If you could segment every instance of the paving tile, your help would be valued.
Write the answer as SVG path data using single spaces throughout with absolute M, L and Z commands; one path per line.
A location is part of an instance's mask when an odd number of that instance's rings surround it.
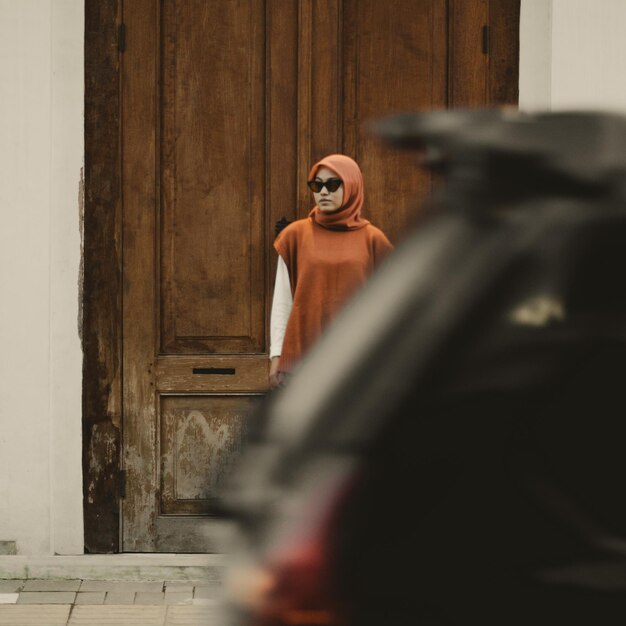
M 165 596 L 165 604 L 168 605 L 192 604 L 193 595 L 193 591 L 185 592 L 170 592 L 166 591 Z
M 169 606 L 167 613 L 166 626 L 224 626 L 225 622 L 223 618 L 222 611 L 215 608 L 195 606 Z
M 104 604 L 109 605 L 130 605 L 134 604 L 136 592 L 132 591 L 113 591 L 106 593 Z
M 100 605 L 104 604 L 106 593 L 105 591 L 98 591 L 96 592 L 79 592 L 76 596 L 75 604 L 80 605 Z
M 104 591 L 111 592 L 146 591 L 155 592 L 163 590 L 163 581 L 127 581 L 83 580 L 79 591 Z
M 68 626 L 164 626 L 166 607 L 152 606 L 83 606 L 74 606 Z
M 0 607 L 0 626 L 66 626 L 71 609 L 71 605 L 40 605 L 36 606 L 20 605 L 4 605 Z
M 17 603 L 17 602 L 19 595 L 18 593 L 0 593 L 0 604 L 13 604 Z
M 46 591 L 57 592 L 77 592 L 81 584 L 81 580 L 56 580 L 48 579 L 44 580 L 32 579 L 25 582 L 23 589 L 23 591 L 33 591 L 42 592 Z
M 193 593 L 194 584 L 186 582 L 171 582 L 165 581 L 165 592 L 184 592 Z
M 211 585 L 213 586 L 195 587 L 194 592 L 194 598 L 205 599 L 212 599 L 221 598 L 223 594 L 223 587 L 220 585 Z
M 24 580 L 15 580 L 11 579 L 9 580 L 0 580 L 0 593 L 12 593 L 20 591 L 23 589 L 25 582 Z
M 206 598 L 194 598 L 192 601 L 192 605 L 197 606 L 215 606 L 219 604 L 220 600 L 213 598 L 212 599 Z
M 160 605 L 164 604 L 164 592 L 137 592 L 135 599 L 135 605 Z
M 20 592 L 18 600 L 18 604 L 73 604 L 76 596 L 75 592 L 40 591 L 42 592 Z
M 220 585 L 222 581 L 211 580 L 207 578 L 203 580 L 193 580 L 187 581 L 183 584 L 191 584 L 195 587 L 203 587 L 215 585 Z

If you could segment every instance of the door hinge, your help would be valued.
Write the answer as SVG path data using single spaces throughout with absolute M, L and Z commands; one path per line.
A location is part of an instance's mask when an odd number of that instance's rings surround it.
M 122 499 L 126 497 L 126 477 L 127 475 L 126 470 L 119 470 L 118 477 L 118 489 L 119 497 Z
M 126 29 L 124 23 L 120 23 L 118 27 L 118 52 L 123 53 L 126 49 Z
M 484 25 L 482 29 L 482 50 L 483 54 L 488 54 L 489 52 L 489 27 L 488 25 Z

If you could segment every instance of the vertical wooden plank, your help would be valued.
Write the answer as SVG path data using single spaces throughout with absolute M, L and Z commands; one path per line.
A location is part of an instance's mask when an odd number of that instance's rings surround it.
M 296 218 L 297 194 L 297 173 L 300 144 L 297 137 L 299 118 L 297 106 L 299 96 L 298 71 L 298 16 L 299 4 L 298 0 L 269 0 L 267 7 L 267 39 L 268 49 L 267 72 L 267 89 L 268 171 L 268 202 L 271 211 L 269 224 L 273 228 L 276 220 L 283 216 L 291 220 Z
M 482 107 L 488 103 L 488 62 L 489 56 L 483 50 L 483 27 L 489 25 L 489 0 L 473 0 L 469 3 L 465 0 L 449 0 L 449 67 L 448 71 L 449 79 L 449 92 L 448 103 L 451 108 L 472 107 Z
M 175 100 L 176 76 L 177 70 L 176 63 L 177 29 L 176 2 L 161 2 L 159 19 L 160 23 L 159 60 L 158 129 L 157 147 L 156 154 L 158 175 L 156 181 L 160 206 L 156 218 L 157 232 L 161 234 L 159 256 L 157 288 L 158 315 L 159 343 L 159 350 L 165 353 L 172 349 L 171 344 L 176 345 L 176 303 L 174 257 L 174 237 L 169 240 L 162 234 L 174 232 L 176 228 L 176 112 L 174 106 L 168 107 L 169 99 Z
M 277 256 L 273 249 L 274 230 L 277 221 L 282 218 L 292 221 L 297 218 L 298 194 L 298 114 L 297 110 L 298 94 L 298 0 L 268 0 L 266 21 L 267 25 L 267 132 L 268 136 L 267 153 L 267 220 L 266 227 L 268 251 L 267 282 L 270 292 L 266 305 L 266 317 L 269 326 L 271 297 L 276 269 Z M 269 351 L 269 338 L 266 343 L 265 349 Z M 266 332 L 269 337 L 269 327 Z
M 251 338 L 255 353 L 263 352 L 266 344 L 266 301 L 267 297 L 265 261 L 268 257 L 266 223 L 267 182 L 266 177 L 267 144 L 266 125 L 267 81 L 267 23 L 266 0 L 254 0 L 250 15 L 252 36 L 250 41 L 251 59 L 250 71 L 251 81 L 250 134 L 251 138 L 249 174 L 250 180 L 249 196 L 251 205 L 250 234 L 251 247 L 250 252 L 250 316 L 252 329 Z M 254 158 L 258 154 L 262 158 Z
M 85 186 L 82 315 L 83 371 L 83 476 L 85 551 L 89 553 L 110 553 L 119 551 L 119 496 L 118 477 L 121 437 L 121 235 L 119 73 L 119 56 L 116 44 L 120 7 L 120 0 L 85 0 Z
M 358 94 L 359 54 L 359 44 L 358 40 L 360 29 L 354 27 L 354 18 L 357 14 L 358 8 L 358 0 L 343 0 L 342 7 L 342 36 L 343 40 L 342 53 L 343 84 L 342 93 L 342 152 L 356 159 L 358 136 L 358 114 L 357 110 Z
M 342 101 L 341 48 L 341 0 L 301 0 L 299 20 L 298 107 L 298 139 L 299 143 L 298 180 L 298 217 L 305 217 L 312 207 L 312 197 L 306 185 L 307 176 L 312 164 L 328 154 L 341 151 L 342 117 L 341 111 Z
M 297 76 L 298 92 L 297 106 L 298 120 L 297 136 L 298 140 L 297 192 L 298 204 L 298 218 L 306 217 L 310 209 L 310 193 L 305 181 L 311 165 L 312 153 L 311 137 L 312 129 L 311 117 L 312 93 L 312 65 L 313 61 L 312 40 L 312 24 L 313 0 L 300 0 L 299 5 L 298 30 L 298 72 Z
M 409 0 L 381 3 L 374 0 L 344 0 L 343 7 L 343 115 L 344 152 L 356 159 L 363 171 L 365 182 L 365 216 L 385 231 L 392 241 L 399 241 L 419 209 L 416 205 L 428 195 L 431 187 L 430 176 L 416 166 L 414 154 L 390 149 L 374 139 L 367 130 L 367 123 L 379 117 L 403 111 L 442 109 L 446 104 L 446 4 L 440 0 L 421 2 L 418 9 L 415 3 Z
M 447 109 L 449 105 L 448 73 L 449 61 L 448 31 L 449 27 L 449 11 L 448 0 L 438 0 L 433 4 L 432 19 L 432 30 L 433 70 L 432 93 L 431 99 L 434 104 L 433 109 Z M 442 184 L 441 177 L 433 173 L 430 177 L 429 195 L 433 194 Z M 420 209 L 423 200 L 419 199 L 420 206 L 416 206 L 414 213 L 418 216 L 424 212 Z
M 136 0 L 124 4 L 124 18 L 127 34 L 127 48 L 123 58 L 122 106 L 124 119 L 123 148 L 124 155 L 122 172 L 124 207 L 123 223 L 124 251 L 124 305 L 123 320 L 124 354 L 123 358 L 124 378 L 123 400 L 124 406 L 124 466 L 127 477 L 126 495 L 122 509 L 123 526 L 134 530 L 132 534 L 124 533 L 123 550 L 128 551 L 150 551 L 154 549 L 156 512 L 155 499 L 157 438 L 154 385 L 151 376 L 157 338 L 155 284 L 156 271 L 154 238 L 156 209 L 156 112 L 157 74 L 158 9 L 156 0 Z
M 519 30 L 520 0 L 490 0 L 490 10 L 489 73 L 488 103 L 492 105 L 517 105 L 519 93 Z
M 449 61 L 448 38 L 448 0 L 435 0 L 432 5 L 431 18 L 432 22 L 431 29 L 432 69 L 431 100 L 434 109 L 442 109 L 448 107 L 448 65 Z
M 316 0 L 312 18 L 312 34 L 314 54 L 311 59 L 311 161 L 310 165 L 327 155 L 341 151 L 342 123 L 341 119 L 342 85 L 342 56 L 341 47 L 342 21 L 341 0 Z M 311 203 L 313 198 L 309 197 Z

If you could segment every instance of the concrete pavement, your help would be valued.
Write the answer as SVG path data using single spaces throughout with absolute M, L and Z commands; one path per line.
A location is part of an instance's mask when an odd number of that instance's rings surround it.
M 130 581 L 13 579 L 0 581 L 0 625 L 5 626 L 154 626 L 221 626 L 219 619 L 221 583 L 201 581 Z
M 87 555 L 75 557 L 0 557 L 0 626 L 225 626 L 221 618 L 222 572 L 226 563 L 225 555 Z

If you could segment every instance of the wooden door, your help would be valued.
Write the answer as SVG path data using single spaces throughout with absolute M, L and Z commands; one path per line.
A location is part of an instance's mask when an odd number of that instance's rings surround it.
M 249 411 L 267 387 L 266 331 L 268 232 L 273 217 L 266 192 L 269 146 L 284 141 L 278 128 L 270 142 L 266 137 L 266 109 L 269 97 L 266 55 L 266 5 L 260 0 L 228 2 L 138 0 L 125 4 L 125 22 L 128 35 L 123 74 L 124 302 L 124 458 L 127 486 L 123 509 L 123 548 L 127 551 L 220 551 L 219 533 L 205 516 L 219 480 L 227 470 L 238 447 Z M 280 56 L 288 61 L 275 70 L 295 78 L 288 60 L 294 52 L 285 48 Z M 278 37 L 274 45 L 286 46 Z
M 122 506 L 122 549 L 126 551 L 221 551 L 219 526 L 207 515 L 217 485 L 235 458 L 251 411 L 267 388 L 268 316 L 275 263 L 272 247 L 275 221 L 305 216 L 312 205 L 305 178 L 312 163 L 330 152 L 345 152 L 361 164 L 366 182 L 366 216 L 396 241 L 400 239 L 418 199 L 429 193 L 430 179 L 416 169 L 413 156 L 384 149 L 367 134 L 364 123 L 380 115 L 400 110 L 443 108 L 448 102 L 449 1 L 443 0 L 210 0 L 134 0 L 123 5 L 127 47 L 122 57 L 123 327 L 123 463 L 127 485 Z

